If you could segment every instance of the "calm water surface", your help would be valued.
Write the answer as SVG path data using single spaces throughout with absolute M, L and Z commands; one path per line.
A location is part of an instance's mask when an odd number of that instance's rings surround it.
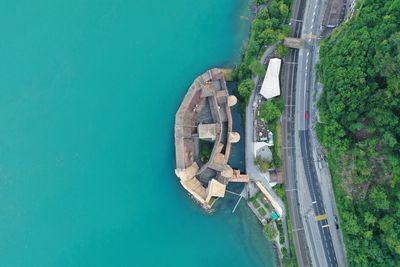
M 30 266 L 194 266 L 275 266 L 271 245 L 263 239 L 260 227 L 243 204 L 233 216 L 231 211 L 236 199 L 232 197 L 218 203 L 218 211 L 211 216 L 203 213 L 189 198 L 179 185 L 174 173 L 173 121 L 176 110 L 192 80 L 208 68 L 215 66 L 228 66 L 238 61 L 240 48 L 248 32 L 248 22 L 239 18 L 248 13 L 248 0 L 178 0 L 128 1 L 80 0 L 36 1 L 5 0 L 0 3 L 0 264 L 7 267 Z

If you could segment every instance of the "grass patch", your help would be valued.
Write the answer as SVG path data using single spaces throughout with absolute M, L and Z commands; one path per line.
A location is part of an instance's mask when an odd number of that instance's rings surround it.
M 261 206 L 258 210 L 258 211 L 262 217 L 266 216 L 267 213 L 266 212 L 264 208 L 262 207 Z
M 213 145 L 213 143 L 202 140 L 201 139 L 199 144 L 200 148 L 200 160 L 204 163 L 208 162 L 209 159 L 211 155 L 214 143 Z

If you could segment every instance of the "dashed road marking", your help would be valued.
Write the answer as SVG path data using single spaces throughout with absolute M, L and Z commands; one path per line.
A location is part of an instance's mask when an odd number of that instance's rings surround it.
M 320 221 L 325 220 L 327 219 L 327 215 L 325 214 L 322 214 L 315 216 L 316 221 Z
M 303 228 L 295 228 L 297 229 L 293 229 L 292 232 L 304 230 Z
M 297 191 L 297 188 L 292 188 L 294 189 L 287 189 L 286 192 Z

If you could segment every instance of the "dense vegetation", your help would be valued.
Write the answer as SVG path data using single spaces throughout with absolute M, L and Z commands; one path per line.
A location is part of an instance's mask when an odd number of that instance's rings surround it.
M 272 223 L 268 223 L 264 225 L 263 230 L 264 235 L 268 240 L 272 241 L 277 237 L 278 233 L 275 228 L 273 224 Z
M 259 117 L 268 125 L 268 129 L 273 133 L 274 139 L 274 146 L 270 148 L 272 155 L 272 162 L 268 165 L 273 168 L 279 168 L 282 166 L 282 162 L 281 158 L 279 154 L 279 142 L 280 136 L 278 132 L 278 127 L 280 127 L 279 120 L 284 110 L 284 103 L 281 97 L 279 97 L 272 100 L 266 101 L 261 104 L 259 108 L 260 113 Z
M 239 81 L 239 87 L 240 89 L 241 84 L 247 81 L 246 89 L 243 94 L 239 89 L 238 96 L 243 103 L 247 103 L 250 95 L 248 92 L 250 89 L 250 94 L 254 87 L 254 83 L 250 88 L 248 80 L 250 80 L 253 75 L 260 76 L 264 75 L 264 68 L 259 61 L 260 57 L 264 52 L 266 47 L 277 43 L 290 34 L 291 30 L 287 23 L 290 15 L 289 12 L 289 8 L 292 0 L 271 0 L 268 4 L 268 6 L 261 9 L 256 16 L 252 23 L 249 41 L 245 49 L 242 62 L 233 72 L 233 77 Z M 283 56 L 287 53 L 287 49 L 281 45 L 278 45 L 277 51 Z M 256 2 L 260 4 L 267 2 L 262 0 Z
M 331 37 L 322 42 L 320 51 L 321 59 L 319 67 L 319 77 L 325 88 L 319 102 L 320 117 L 322 122 L 317 128 L 317 134 L 323 144 L 328 150 L 329 160 L 338 207 L 340 212 L 341 226 L 344 236 L 349 266 L 400 266 L 400 94 L 400 0 L 360 0 L 358 12 L 353 19 L 336 30 Z
M 290 16 L 289 10 L 292 0 L 273 0 L 269 1 L 261 0 L 255 2 L 260 5 L 267 4 L 257 14 L 252 23 L 251 31 L 249 41 L 244 53 L 242 63 L 233 71 L 232 75 L 234 79 L 239 81 L 236 93 L 240 101 L 240 112 L 244 115 L 245 106 L 247 106 L 249 99 L 255 86 L 252 77 L 257 76 L 262 77 L 265 73 L 264 65 L 260 61 L 260 57 L 268 46 L 276 44 L 291 33 L 291 28 L 286 24 Z M 283 110 L 283 102 L 280 98 L 276 102 L 266 101 L 260 108 L 261 116 L 268 124 L 269 129 L 273 132 L 274 136 L 277 137 L 277 122 L 281 115 Z M 279 156 L 278 149 L 271 148 L 273 155 L 273 160 L 270 166 L 279 168 L 283 164 Z M 283 57 L 287 54 L 288 49 L 279 43 L 276 48 L 276 53 Z M 268 162 L 263 162 L 257 161 L 262 169 L 268 168 Z

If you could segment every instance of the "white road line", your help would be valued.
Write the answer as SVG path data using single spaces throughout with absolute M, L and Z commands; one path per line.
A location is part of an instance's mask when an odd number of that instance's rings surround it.
M 312 204 L 316 204 L 318 202 L 314 201 L 313 200 Z
M 306 88 L 307 82 L 307 80 L 305 78 L 304 88 Z
M 286 192 L 297 191 L 297 188 L 293 188 L 295 189 L 290 189 L 286 190 Z
M 329 226 L 329 224 L 325 224 L 327 225 L 323 225 L 322 228 L 330 227 Z
M 297 229 L 293 229 L 292 232 L 304 230 L 303 228 L 295 228 Z

